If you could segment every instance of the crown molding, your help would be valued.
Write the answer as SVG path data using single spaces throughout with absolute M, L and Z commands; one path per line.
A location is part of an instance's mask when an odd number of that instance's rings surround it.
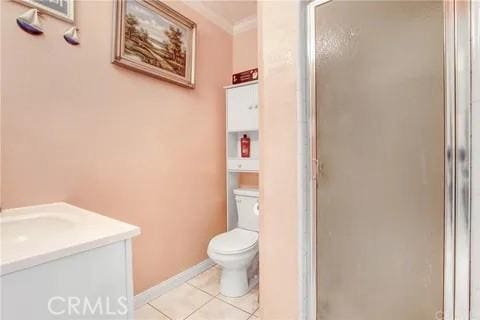
M 183 1 L 183 3 L 202 15 L 210 21 L 222 29 L 229 34 L 232 35 L 234 34 L 234 27 L 229 21 L 206 6 L 200 1 Z
M 237 23 L 233 26 L 233 33 L 234 35 L 240 33 L 253 29 L 257 27 L 257 15 L 255 14 L 250 16 L 249 16 Z
M 247 31 L 256 28 L 257 24 L 257 16 L 256 14 L 249 16 L 234 25 L 222 16 L 218 14 L 206 6 L 198 0 L 189 1 L 184 1 L 182 2 L 192 9 L 197 12 L 229 34 L 233 35 Z

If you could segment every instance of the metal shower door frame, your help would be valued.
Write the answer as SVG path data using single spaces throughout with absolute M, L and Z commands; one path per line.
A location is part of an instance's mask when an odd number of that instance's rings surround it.
M 471 80 L 471 1 L 445 0 L 444 5 L 444 114 L 445 121 L 444 160 L 444 279 L 444 300 L 443 313 L 435 315 L 438 320 L 470 320 L 470 278 L 472 197 L 471 192 L 472 153 L 471 148 L 471 115 L 472 111 Z M 307 192 L 310 203 L 308 212 L 302 218 L 308 230 L 301 230 L 304 234 L 301 246 L 302 250 L 300 262 L 300 271 L 305 274 L 300 277 L 300 297 L 301 319 L 316 319 L 316 211 L 317 207 L 316 196 L 318 163 L 317 158 L 315 76 L 315 9 L 319 6 L 334 0 L 313 0 L 306 5 L 306 27 L 307 35 L 306 42 L 307 104 L 309 137 L 308 141 L 310 174 L 309 187 L 299 192 Z

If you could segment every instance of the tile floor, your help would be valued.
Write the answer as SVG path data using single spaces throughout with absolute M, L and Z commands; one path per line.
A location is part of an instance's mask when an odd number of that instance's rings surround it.
M 221 295 L 219 286 L 220 278 L 220 267 L 214 266 L 201 274 L 178 287 L 151 301 L 135 311 L 135 320 L 245 320 L 259 320 L 258 301 L 258 286 L 242 297 L 236 298 L 231 298 Z

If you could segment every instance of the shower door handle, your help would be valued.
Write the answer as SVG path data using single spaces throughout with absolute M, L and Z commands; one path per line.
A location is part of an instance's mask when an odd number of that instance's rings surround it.
M 324 168 L 324 164 L 317 159 L 313 159 L 312 164 L 312 174 L 313 172 L 312 178 L 316 183 L 317 187 L 318 185 L 318 179 L 325 175 Z

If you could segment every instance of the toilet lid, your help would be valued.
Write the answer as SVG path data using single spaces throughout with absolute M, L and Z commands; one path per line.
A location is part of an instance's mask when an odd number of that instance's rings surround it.
M 237 228 L 230 231 L 216 236 L 210 241 L 209 248 L 213 251 L 219 253 L 228 254 L 232 254 L 242 252 L 248 250 L 258 242 L 258 232 L 249 231 L 244 229 Z

